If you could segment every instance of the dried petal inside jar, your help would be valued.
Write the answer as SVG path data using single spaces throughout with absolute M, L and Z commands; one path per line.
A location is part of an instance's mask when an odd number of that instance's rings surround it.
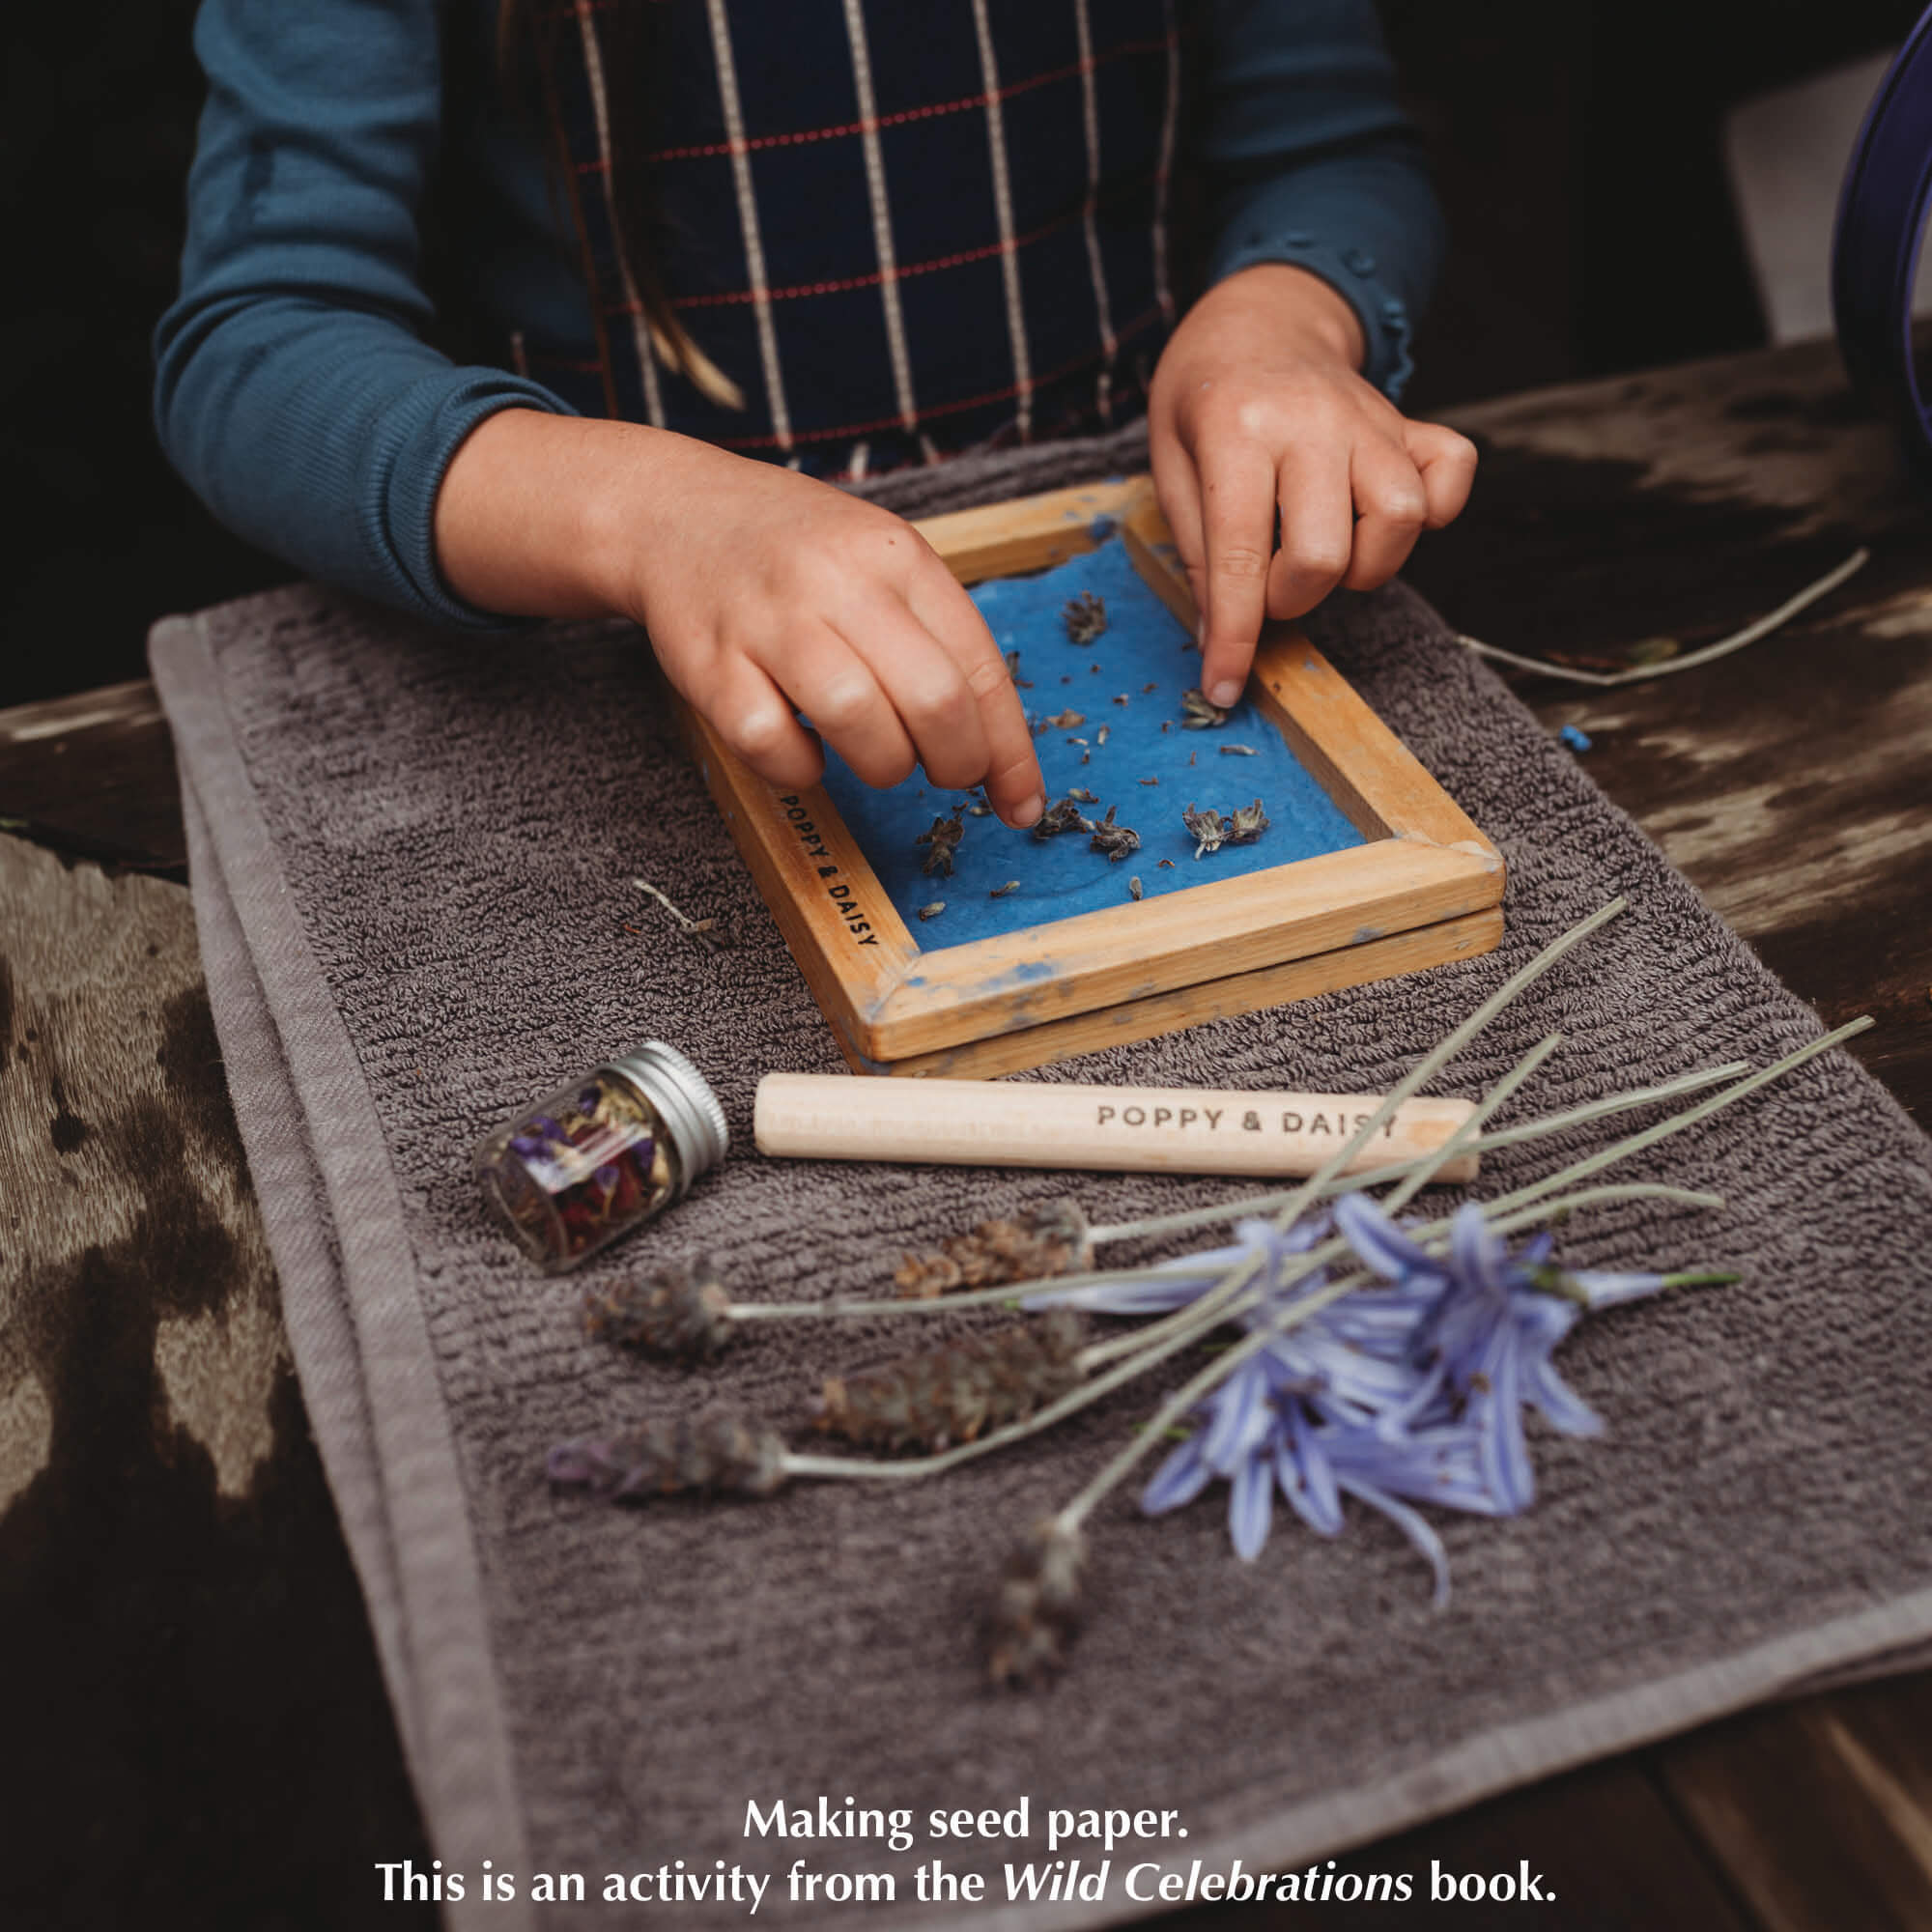
M 592 1252 L 663 1206 L 676 1187 L 675 1158 L 654 1109 L 624 1081 L 602 1071 L 554 1094 L 485 1141 L 477 1159 L 478 1179 L 518 1237 L 533 1256 L 551 1266 L 566 1266 Z

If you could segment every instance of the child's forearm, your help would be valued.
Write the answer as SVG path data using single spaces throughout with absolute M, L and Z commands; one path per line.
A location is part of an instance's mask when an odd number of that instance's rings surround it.
M 650 540 L 655 507 L 675 484 L 679 437 L 635 425 L 508 408 L 485 419 L 458 449 L 445 473 L 436 505 L 435 529 L 439 565 L 450 590 L 471 604 L 507 614 L 556 617 L 635 614 L 637 549 Z

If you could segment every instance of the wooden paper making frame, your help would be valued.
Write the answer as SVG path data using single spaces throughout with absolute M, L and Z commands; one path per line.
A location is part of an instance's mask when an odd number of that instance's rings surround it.
M 1255 659 L 1249 696 L 1367 843 L 963 944 L 927 949 L 906 925 L 822 786 L 781 794 L 739 761 L 703 716 L 678 703 L 686 738 L 746 863 L 855 1072 L 993 1076 L 1338 988 L 1404 974 L 1493 950 L 1501 937 L 1502 856 L 1298 629 L 1269 624 Z M 962 583 L 1037 573 L 1094 548 L 1112 519 L 1140 572 L 1191 634 L 1198 625 L 1193 599 L 1149 479 L 1056 492 L 930 519 L 917 526 Z

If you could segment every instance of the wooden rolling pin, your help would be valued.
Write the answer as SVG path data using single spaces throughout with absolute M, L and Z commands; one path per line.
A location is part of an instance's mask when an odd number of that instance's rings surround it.
M 1377 1096 L 937 1079 L 873 1079 L 855 1076 L 771 1073 L 759 1081 L 754 1109 L 754 1144 L 767 1155 L 932 1163 L 1296 1176 L 1310 1175 L 1331 1156 L 1380 1103 Z M 1361 1171 L 1435 1151 L 1470 1116 L 1471 1101 L 1418 1097 L 1403 1102 L 1348 1166 Z M 1478 1157 L 1464 1153 L 1443 1164 L 1438 1179 L 1461 1182 L 1474 1179 Z

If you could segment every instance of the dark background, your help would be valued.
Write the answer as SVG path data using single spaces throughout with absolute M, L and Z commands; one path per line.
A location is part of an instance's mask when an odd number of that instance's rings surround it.
M 1456 249 L 1423 340 L 1408 407 L 1416 413 L 1498 392 L 1752 346 L 1764 338 L 1719 158 L 1723 114 L 1745 97 L 1899 42 L 1919 7 L 1912 0 L 1381 0 L 1412 110 L 1435 155 Z M 0 613 L 0 705 L 144 675 L 143 638 L 151 620 L 282 582 L 289 570 L 222 531 L 170 472 L 149 429 L 149 330 L 172 293 L 201 81 L 188 43 L 194 0 L 73 0 L 10 8 L 0 150 L 11 260 L 0 371 L 0 470 L 12 483 Z

